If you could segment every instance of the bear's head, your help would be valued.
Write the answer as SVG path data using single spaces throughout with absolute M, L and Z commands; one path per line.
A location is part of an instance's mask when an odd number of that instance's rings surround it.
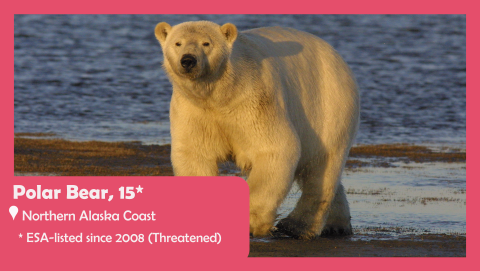
M 164 67 L 170 75 L 174 75 L 191 80 L 199 80 L 203 78 L 211 78 L 213 76 L 221 74 L 228 60 L 233 44 L 237 37 L 237 28 L 232 24 L 228 23 L 221 26 L 212 22 L 203 21 L 197 22 L 187 22 L 171 27 L 168 23 L 162 22 L 157 25 L 155 29 L 155 33 L 156 37 L 160 43 L 164 54 Z

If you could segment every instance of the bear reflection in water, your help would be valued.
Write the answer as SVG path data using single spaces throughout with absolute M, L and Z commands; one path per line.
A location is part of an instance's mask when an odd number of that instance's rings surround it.
M 255 236 L 269 236 L 274 225 L 277 209 L 291 188 L 293 181 L 297 181 L 302 190 L 302 194 L 294 210 L 276 225 L 276 231 L 298 238 L 310 239 L 321 234 L 351 234 L 350 211 L 341 180 L 342 171 L 357 130 L 359 121 L 359 98 L 355 80 L 349 68 L 336 51 L 323 40 L 310 34 L 289 28 L 277 27 L 260 28 L 239 32 L 235 25 L 228 23 L 221 26 L 207 21 L 181 23 L 173 27 L 163 21 L 155 27 L 155 34 L 162 48 L 164 56 L 164 68 L 173 86 L 170 114 L 172 142 L 172 162 L 175 176 L 218 176 L 218 164 L 230 158 L 249 175 L 247 181 L 250 191 L 250 232 Z

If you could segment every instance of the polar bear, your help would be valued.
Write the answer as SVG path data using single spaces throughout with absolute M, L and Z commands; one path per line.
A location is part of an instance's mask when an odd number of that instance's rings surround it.
M 321 234 L 351 234 L 350 213 L 345 193 L 340 181 L 342 172 L 359 124 L 359 97 L 355 80 L 349 68 L 336 51 L 323 40 L 310 34 L 289 28 L 275 27 L 260 28 L 239 32 L 235 25 L 228 23 L 221 26 L 212 22 L 201 21 L 182 23 L 172 27 L 163 21 L 156 26 L 155 33 L 164 54 L 164 68 L 173 86 L 173 91 L 170 108 L 172 159 L 175 176 L 218 176 L 218 163 L 231 159 L 248 175 L 247 181 L 250 191 L 250 231 L 253 236 L 263 236 L 271 234 L 272 229 L 297 238 L 310 239 Z M 303 192 L 294 210 L 274 227 L 277 209 L 291 188 L 295 179 Z

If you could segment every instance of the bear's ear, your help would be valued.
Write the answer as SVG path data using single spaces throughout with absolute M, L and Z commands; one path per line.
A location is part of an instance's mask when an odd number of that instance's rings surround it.
M 168 23 L 164 22 L 161 22 L 160 24 L 159 22 L 155 28 L 155 35 L 158 41 L 162 44 L 163 44 L 166 39 L 167 36 L 171 29 L 171 27 Z
M 222 33 L 225 37 L 228 43 L 233 44 L 237 37 L 237 30 L 236 26 L 230 23 L 227 23 L 221 26 L 221 31 Z

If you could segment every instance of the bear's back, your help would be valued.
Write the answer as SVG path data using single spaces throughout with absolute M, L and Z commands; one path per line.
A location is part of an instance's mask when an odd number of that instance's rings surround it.
M 341 138 L 354 138 L 358 116 L 359 99 L 354 77 L 347 65 L 336 51 L 325 41 L 311 34 L 290 28 L 278 27 L 264 27 L 241 32 L 237 40 L 241 42 L 240 48 L 249 48 L 244 53 L 253 58 L 264 73 L 268 69 L 268 76 L 263 76 L 264 82 L 280 92 L 276 94 L 281 100 L 302 141 L 308 141 L 312 146 L 314 140 L 306 138 L 322 138 L 323 144 L 329 145 Z M 350 105 L 339 111 L 338 104 L 345 104 Z M 317 150 L 322 147 L 312 147 L 312 150 Z M 302 158 L 310 156 L 302 154 Z
M 274 57 L 291 56 L 303 54 L 310 54 L 312 53 L 330 55 L 336 53 L 330 45 L 320 38 L 309 33 L 290 28 L 275 26 L 273 27 L 265 27 L 252 29 L 240 32 L 239 40 L 248 43 L 250 48 L 256 48 L 261 53 L 268 57 Z

